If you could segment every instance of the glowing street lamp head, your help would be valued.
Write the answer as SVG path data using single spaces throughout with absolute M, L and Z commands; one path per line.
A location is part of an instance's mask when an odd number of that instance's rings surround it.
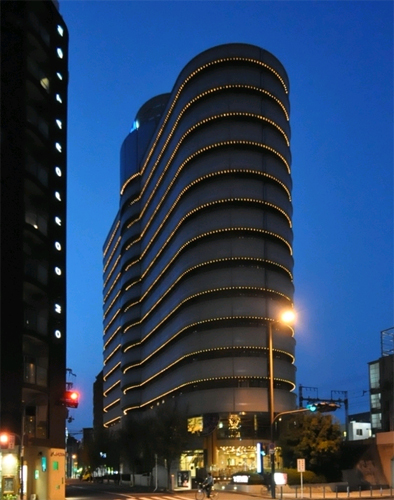
M 281 316 L 281 321 L 287 324 L 292 324 L 295 320 L 295 313 L 294 311 L 289 309 L 289 310 L 284 311 Z
M 0 435 L 0 443 L 3 444 L 8 444 L 9 438 L 8 434 L 3 434 L 5 433 L 1 434 Z

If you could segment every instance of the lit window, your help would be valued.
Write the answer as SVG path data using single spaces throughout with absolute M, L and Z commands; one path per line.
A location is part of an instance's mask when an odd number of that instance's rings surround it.
M 55 221 L 57 225 L 61 226 L 61 219 L 59 217 L 55 217 Z
M 59 267 L 55 267 L 55 272 L 59 277 L 62 273 L 62 272 L 60 268 Z
M 60 94 L 56 94 L 56 100 L 60 103 L 62 103 L 62 100 Z
M 62 129 L 62 121 L 60 119 L 56 119 L 56 123 L 59 129 Z
M 60 143 L 56 142 L 55 145 L 56 149 L 60 152 L 62 152 L 62 147 Z
M 62 52 L 61 48 L 57 48 L 57 54 L 59 58 L 63 58 L 63 50 Z
M 60 339 L 62 335 L 60 330 L 55 330 L 55 331 L 54 333 L 56 338 Z
M 56 168 L 55 166 L 55 171 L 57 175 L 57 176 L 61 177 L 62 176 L 62 172 L 60 168 L 57 166 Z
M 55 304 L 54 309 L 56 313 L 60 314 L 62 310 L 61 305 L 59 304 Z
M 63 37 L 64 31 L 64 30 L 62 26 L 61 25 L 57 25 L 57 30 L 61 37 L 62 35 Z
M 55 196 L 58 201 L 61 201 L 61 196 L 59 192 L 57 190 L 55 193 Z
M 63 77 L 61 73 L 59 72 L 56 73 L 58 78 L 61 80 L 63 79 Z
M 49 91 L 50 85 L 49 79 L 46 77 L 45 77 L 40 80 L 40 82 L 41 86 L 48 91 Z
M 56 241 L 55 244 L 55 248 L 59 251 L 61 251 L 62 248 L 60 242 Z

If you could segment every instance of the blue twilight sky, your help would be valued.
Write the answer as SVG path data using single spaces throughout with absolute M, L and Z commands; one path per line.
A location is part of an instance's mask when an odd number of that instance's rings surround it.
M 393 1 L 132 1 L 60 0 L 60 11 L 69 29 L 70 41 L 69 67 L 68 176 L 68 365 L 77 376 L 73 381 L 83 394 L 80 409 L 71 411 L 75 419 L 69 426 L 72 432 L 92 425 L 92 385 L 102 366 L 102 246 L 118 208 L 120 148 L 140 107 L 151 97 L 171 90 L 180 71 L 198 53 L 215 45 L 232 42 L 256 44 L 272 52 L 285 66 L 290 78 L 292 172 L 293 180 L 295 283 L 295 305 L 298 312 L 296 363 L 298 384 L 319 389 L 305 394 L 329 399 L 332 391 L 348 391 L 350 413 L 368 410 L 368 362 L 380 357 L 380 331 L 394 326 L 393 303 Z

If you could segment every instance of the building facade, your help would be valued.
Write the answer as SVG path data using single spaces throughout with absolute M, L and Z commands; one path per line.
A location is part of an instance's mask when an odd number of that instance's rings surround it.
M 375 434 L 381 432 L 390 432 L 394 431 L 394 327 L 381 331 L 381 357 L 377 360 L 368 363 L 369 367 L 370 408 L 372 433 Z
M 1 1 L 1 236 L 1 409 L 0 432 L 11 438 L 2 450 L 2 493 L 17 493 L 21 476 L 23 491 L 28 499 L 32 493 L 49 500 L 65 499 L 64 469 L 66 408 L 61 404 L 65 388 L 66 366 L 66 183 L 68 48 L 68 32 L 55 1 Z M 23 463 L 23 475 L 19 471 L 19 463 Z
M 282 64 L 270 53 L 258 47 L 244 44 L 227 44 L 210 49 L 198 55 L 182 70 L 171 93 L 156 96 L 142 106 L 121 149 L 120 206 L 104 246 L 104 375 L 104 426 L 121 425 L 124 416 L 175 400 L 188 414 L 190 431 L 201 443 L 184 458 L 183 467 L 189 468 L 191 462 L 225 472 L 241 465 L 251 469 L 256 463 L 256 442 L 269 440 L 269 324 L 273 333 L 274 405 L 276 413 L 296 408 L 294 355 L 295 343 L 293 328 L 278 323 L 280 312 L 293 306 L 293 284 L 291 172 L 289 109 L 289 81 Z

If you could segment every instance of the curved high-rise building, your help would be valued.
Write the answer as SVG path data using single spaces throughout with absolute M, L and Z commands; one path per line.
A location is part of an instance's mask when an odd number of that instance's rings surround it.
M 140 411 L 174 398 L 203 431 L 208 421 L 216 428 L 216 439 L 250 441 L 269 438 L 269 415 L 268 324 L 273 328 L 274 401 L 276 413 L 295 408 L 294 331 L 277 322 L 281 311 L 293 305 L 292 209 L 290 164 L 289 81 L 283 66 L 272 54 L 258 47 L 245 44 L 227 44 L 212 48 L 198 55 L 182 70 L 171 93 L 157 96 L 145 103 L 139 111 L 121 150 L 120 208 L 104 246 L 104 425 L 111 426 L 131 412 Z

